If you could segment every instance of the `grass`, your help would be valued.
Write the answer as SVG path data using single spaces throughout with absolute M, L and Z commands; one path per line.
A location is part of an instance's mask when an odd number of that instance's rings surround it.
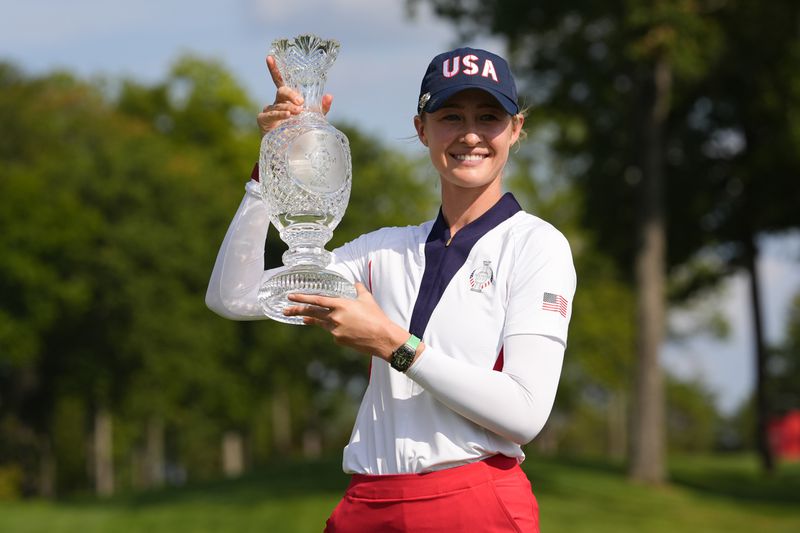
M 800 467 L 785 468 L 775 479 L 765 479 L 759 473 L 755 459 L 744 457 L 710 458 L 677 458 L 671 465 L 671 483 L 662 487 L 644 487 L 626 481 L 623 468 L 603 462 L 532 459 L 525 467 L 539 499 L 542 531 L 579 533 L 644 532 L 650 533 L 671 532 L 733 533 L 740 532 L 775 533 L 800 531 Z
M 772 479 L 760 476 L 754 457 L 732 457 L 690 457 L 673 460 L 671 466 L 671 483 L 662 487 L 643 487 L 627 482 L 622 468 L 604 461 L 557 459 L 531 457 L 524 464 L 540 504 L 542 529 L 545 533 L 670 532 L 734 533 L 739 532 L 776 533 L 800 531 L 800 465 L 785 465 Z M 77 498 L 56 502 L 43 501 L 0 503 L 0 530 L 4 533 L 107 533 L 300 532 L 321 531 L 327 517 L 339 499 L 348 480 L 341 472 L 339 458 L 324 461 L 280 464 L 237 480 L 192 485 L 188 487 L 120 495 L 105 501 L 88 498 Z

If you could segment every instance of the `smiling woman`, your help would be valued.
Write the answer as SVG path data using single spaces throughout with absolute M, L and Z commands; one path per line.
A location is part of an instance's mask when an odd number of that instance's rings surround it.
M 524 212 L 511 194 L 502 194 L 502 178 L 511 147 L 520 137 L 524 120 L 519 110 L 514 79 L 504 59 L 483 49 L 463 48 L 441 54 L 433 58 L 422 81 L 414 125 L 441 179 L 442 203 L 437 217 L 417 226 L 384 228 L 366 234 L 333 251 L 331 268 L 356 285 L 356 299 L 297 294 L 288 297 L 298 305 L 285 308 L 284 313 L 329 331 L 335 341 L 372 357 L 370 378 L 343 461 L 344 470 L 353 475 L 345 496 L 328 520 L 326 532 L 422 530 L 439 531 L 538 531 L 538 508 L 529 482 L 519 465 L 525 458 L 521 446 L 536 437 L 550 414 L 560 374 L 576 282 L 569 245 L 561 233 L 544 220 Z M 252 180 L 218 255 L 206 297 L 209 307 L 225 317 L 242 320 L 263 319 L 257 300 L 260 281 L 273 271 L 263 272 L 266 208 Z M 302 96 L 285 85 L 272 57 L 267 60 L 277 91 L 276 100 L 257 117 L 264 134 L 287 118 L 302 111 Z M 332 101 L 328 95 L 321 106 L 327 111 Z
M 466 195 L 483 201 L 472 206 L 478 211 L 484 211 L 498 200 L 502 194 L 501 178 L 508 156 L 510 147 L 518 140 L 524 120 L 520 114 L 509 115 L 492 95 L 480 89 L 468 89 L 453 95 L 435 111 L 425 112 L 415 118 L 415 126 L 421 142 L 428 147 L 432 163 L 438 172 L 441 180 L 443 198 L 458 198 Z M 455 234 L 464 224 L 454 219 L 451 224 L 451 234 Z M 449 201 L 443 201 L 443 205 L 450 205 Z

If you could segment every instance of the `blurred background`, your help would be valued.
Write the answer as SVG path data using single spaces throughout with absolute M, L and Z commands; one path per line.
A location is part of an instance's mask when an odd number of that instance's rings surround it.
M 526 210 L 554 223 L 571 241 L 579 280 L 566 360 L 554 411 L 543 433 L 526 448 L 526 468 L 540 503 L 545 531 L 753 531 L 798 531 L 800 524 L 800 155 L 800 5 L 792 0 L 616 0 L 608 2 L 492 0 L 361 0 L 109 2 L 105 0 L 1 2 L 0 19 L 0 531 L 319 531 L 347 483 L 339 464 L 368 375 L 368 359 L 336 345 L 321 331 L 266 322 L 236 323 L 219 318 L 204 307 L 205 289 L 221 239 L 242 195 L 260 143 L 254 116 L 275 96 L 264 62 L 271 40 L 311 32 L 343 44 L 326 86 L 335 99 L 329 119 L 350 137 L 355 184 L 348 210 L 328 249 L 380 226 L 416 224 L 436 216 L 439 181 L 411 125 L 421 78 L 432 56 L 461 44 L 488 48 L 509 58 L 528 112 L 527 138 L 513 155 L 505 182 Z M 271 230 L 266 257 L 277 262 L 284 246 Z

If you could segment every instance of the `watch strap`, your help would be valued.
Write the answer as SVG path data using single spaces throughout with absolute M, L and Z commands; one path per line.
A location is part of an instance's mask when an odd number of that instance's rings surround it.
M 409 347 L 415 352 L 421 342 L 421 339 L 412 334 L 408 340 L 406 341 L 405 345 Z

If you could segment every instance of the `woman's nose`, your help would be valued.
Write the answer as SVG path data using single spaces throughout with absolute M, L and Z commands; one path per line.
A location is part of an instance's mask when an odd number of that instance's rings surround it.
M 461 139 L 463 143 L 471 146 L 480 143 L 480 136 L 473 131 L 468 131 L 463 134 L 462 139 Z

